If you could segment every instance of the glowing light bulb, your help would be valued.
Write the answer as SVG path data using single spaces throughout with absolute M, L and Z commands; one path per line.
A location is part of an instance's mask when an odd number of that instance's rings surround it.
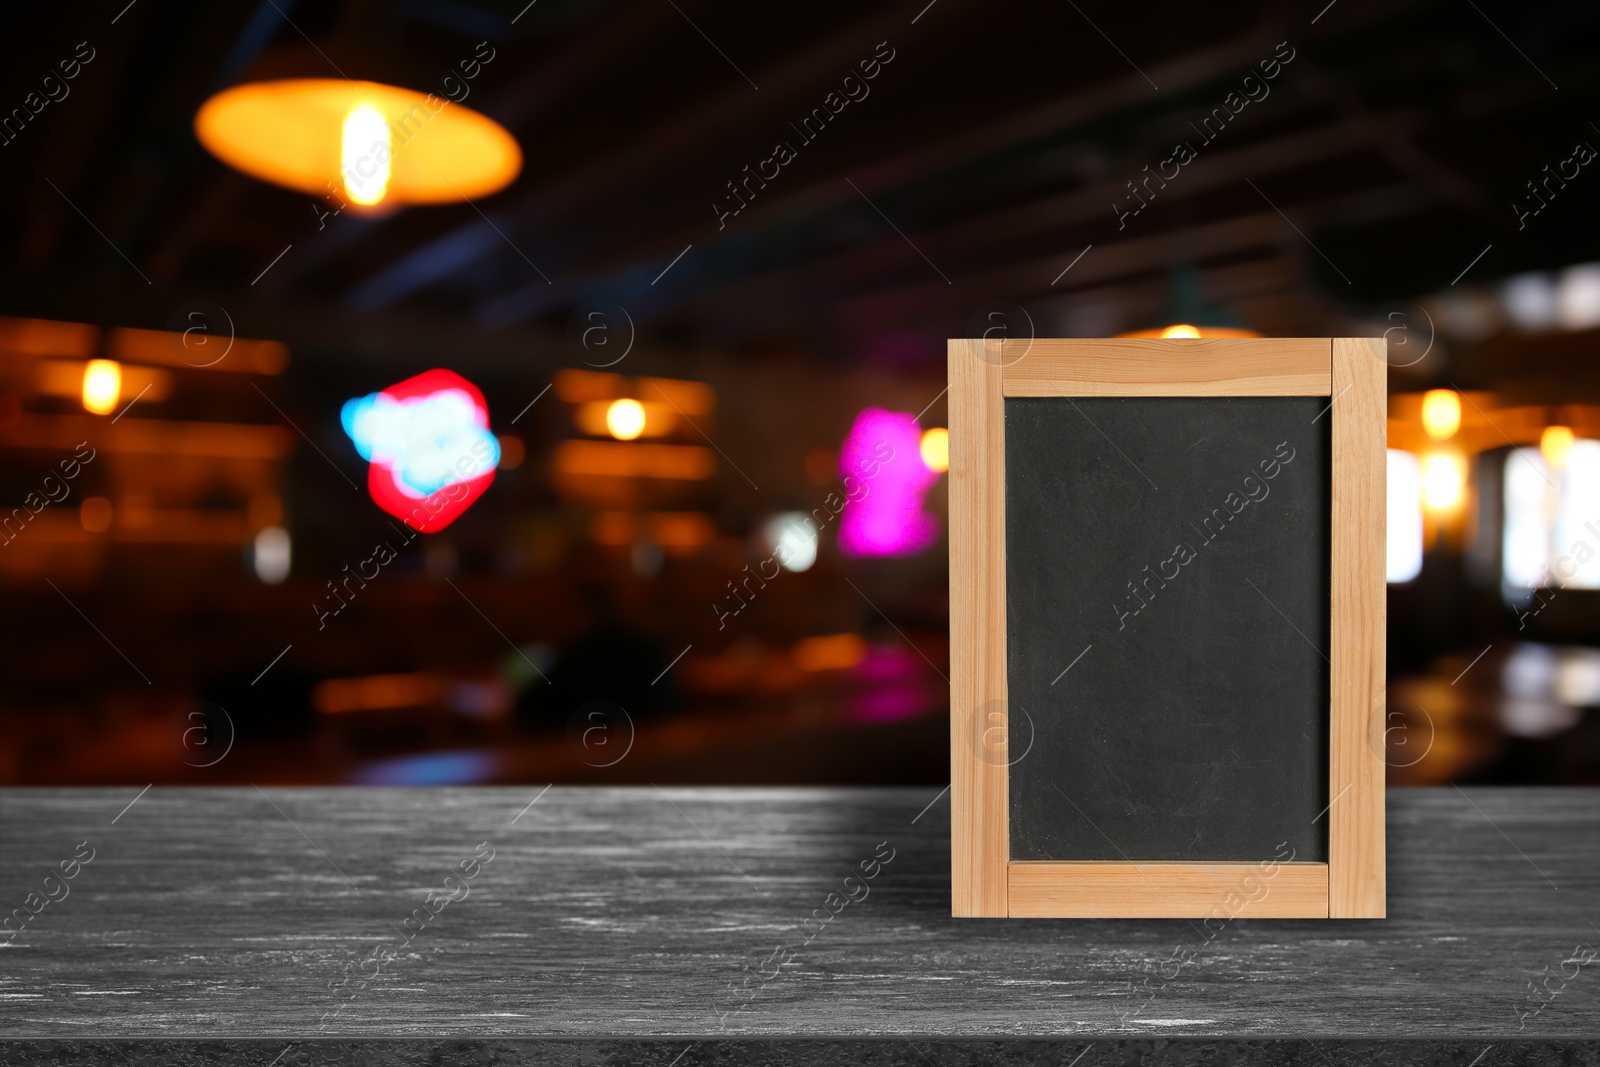
M 933 427 L 924 432 L 921 439 L 920 450 L 924 465 L 931 471 L 942 474 L 949 469 L 948 445 L 948 429 L 941 427 Z
M 763 537 L 780 566 L 792 572 L 801 572 L 807 570 L 816 562 L 818 546 L 818 531 L 810 515 L 804 512 L 787 512 L 776 515 L 763 525 Z
M 341 168 L 346 196 L 354 203 L 365 206 L 377 205 L 385 198 L 391 173 L 390 160 L 391 156 L 389 127 L 381 112 L 369 105 L 363 104 L 352 109 L 342 125 Z
M 1460 456 L 1446 452 L 1434 452 L 1424 458 L 1422 468 L 1423 501 L 1427 508 L 1434 511 L 1450 511 L 1460 504 L 1464 496 L 1465 480 L 1464 464 Z
M 120 397 L 122 374 L 120 364 L 113 360 L 95 359 L 89 361 L 85 368 L 82 386 L 82 401 L 86 410 L 95 414 L 107 414 L 114 410 Z
M 1197 328 L 1191 325 L 1183 324 L 1177 324 L 1165 328 L 1161 334 L 1161 338 L 1199 338 L 1201 334 Z
M 1540 442 L 1540 451 L 1547 464 L 1552 468 L 1559 469 L 1565 466 L 1575 440 L 1574 432 L 1567 426 L 1549 426 L 1542 432 Z
M 644 407 L 636 400 L 624 398 L 612 402 L 606 413 L 606 426 L 611 435 L 619 440 L 627 441 L 637 439 L 644 429 L 646 419 Z
M 271 526 L 258 531 L 253 543 L 253 568 L 260 581 L 270 585 L 283 583 L 290 572 L 292 553 L 292 542 L 289 534 L 283 527 Z
M 1431 439 L 1441 441 L 1450 438 L 1458 431 L 1461 421 L 1461 404 L 1459 394 L 1449 389 L 1433 389 L 1424 394 L 1421 412 L 1424 429 Z

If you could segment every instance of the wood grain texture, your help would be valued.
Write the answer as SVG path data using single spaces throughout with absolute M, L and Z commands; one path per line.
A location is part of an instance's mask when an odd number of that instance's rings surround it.
M 1096 1058 L 1081 1060 L 1082 1067 L 1255 1067 L 1380 1065 L 1384 1067 L 1469 1067 L 1485 1045 L 1459 1040 L 1218 1039 L 1175 1041 L 1152 1038 L 1101 1038 L 1089 1043 L 1074 1037 L 907 1038 L 897 1034 L 865 1037 L 745 1038 L 433 1038 L 422 1036 L 319 1039 L 214 1038 L 185 1040 L 113 1039 L 51 1039 L 11 1042 L 6 1050 L 15 1054 L 7 1063 L 35 1067 L 377 1067 L 827 1067 L 964 1067 L 981 1064 L 1008 1067 L 1070 1067 L 1072 1059 L 1092 1048 Z M 1600 1041 L 1527 1039 L 1495 1044 L 1493 1052 L 1504 1060 L 1484 1060 L 1474 1067 L 1593 1067 L 1600 1062 Z
M 1006 727 L 1007 689 L 1005 574 L 1004 416 L 1000 368 L 995 352 L 978 339 L 949 341 L 949 454 L 951 703 L 952 915 L 971 917 L 1005 917 L 1009 851 Z
M 1107 918 L 1326 918 L 1328 914 L 1328 866 L 1320 863 L 1259 864 L 1222 862 L 1198 863 L 1042 862 L 1013 862 L 1009 866 L 1009 913 L 1014 917 Z
M 9 913 L 84 839 L 97 850 L 64 900 L 47 905 L 0 954 L 0 1062 L 51 1062 L 12 1053 L 25 1037 L 205 1042 L 253 1034 L 264 1054 L 219 1062 L 270 1064 L 281 1050 L 264 1039 L 389 1037 L 384 1064 L 426 1040 L 546 1037 L 552 1049 L 579 1038 L 677 1038 L 681 1046 L 649 1063 L 667 1067 L 688 1041 L 807 1038 L 942 1038 L 1050 1037 L 1076 1043 L 1047 1061 L 1065 1065 L 1091 1040 L 1122 1038 L 1478 1039 L 1459 1067 L 1490 1042 L 1596 1038 L 1600 987 L 1589 967 L 1541 1012 L 1526 996 L 1529 977 L 1558 974 L 1577 941 L 1593 943 L 1595 887 L 1600 885 L 1600 789 L 1469 788 L 1390 792 L 1390 918 L 1385 922 L 1243 919 L 1222 925 L 1163 920 L 973 922 L 950 918 L 949 808 L 938 788 L 553 788 L 528 809 L 540 788 L 414 789 L 153 789 L 112 823 L 142 787 L 0 790 L 0 907 Z M 450 869 L 486 839 L 497 851 L 463 899 L 446 906 L 358 996 L 340 1002 L 327 984 L 384 944 Z M 812 936 L 801 926 L 885 840 L 895 851 L 860 901 L 844 906 Z M 1478 1067 L 1520 1062 L 1500 1047 Z M 678 1067 L 716 1062 L 697 1048 Z
M 1329 340 L 1322 338 L 1174 339 L 1116 338 L 1005 340 L 1003 392 L 1007 397 L 1035 396 L 1330 396 Z
M 1329 812 L 1330 916 L 1334 918 L 1372 918 L 1385 916 L 1384 763 L 1385 700 L 1386 414 L 1386 345 L 1382 339 L 1333 339 L 1332 506 L 1330 602 L 1330 677 Z

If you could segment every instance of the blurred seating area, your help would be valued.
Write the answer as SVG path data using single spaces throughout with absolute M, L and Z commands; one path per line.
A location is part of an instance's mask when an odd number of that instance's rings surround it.
M 1388 761 L 1393 782 L 1593 783 L 1600 777 L 1593 658 L 1600 645 L 1600 204 L 1594 194 L 1600 7 L 1578 0 L 1466 6 L 1434 0 L 1168 5 L 1159 18 L 1127 5 L 784 5 L 422 0 L 238 5 L 29 5 L 2 42 L 18 86 L 0 119 L 0 244 L 0 591 L 6 607 L 0 783 L 948 782 L 947 338 L 1383 336 L 1388 349 Z
M 545 402 L 498 436 L 497 508 L 423 539 L 353 492 L 354 452 L 321 453 L 281 394 L 285 345 L 235 339 L 233 348 L 256 353 L 244 371 L 199 363 L 218 336 L 143 330 L 136 350 L 118 332 L 54 320 L 0 319 L 9 413 L 0 433 L 14 504 L 0 551 L 0 578 L 20 619 L 6 652 L 17 665 L 3 705 L 8 744 L 0 772 L 6 782 L 225 781 L 436 783 L 598 779 L 612 781 L 934 781 L 944 768 L 947 644 L 937 552 L 853 578 L 826 527 L 840 502 L 839 442 L 820 442 L 784 490 L 797 508 L 759 517 L 721 514 L 708 482 L 721 459 L 699 432 L 715 428 L 716 391 L 702 383 L 567 368 L 554 375 Z M 937 482 L 945 460 L 915 436 L 895 462 Z

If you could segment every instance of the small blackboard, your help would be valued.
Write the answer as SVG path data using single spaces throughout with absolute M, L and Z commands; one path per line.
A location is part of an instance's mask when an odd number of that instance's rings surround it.
M 1011 857 L 1020 860 L 1260 860 L 1287 846 L 1299 860 L 1326 861 L 1326 827 L 1316 817 L 1327 804 L 1328 645 L 1329 441 L 1326 401 L 1318 397 L 1116 398 L 1017 397 L 1004 400 L 1007 516 L 1007 641 L 1009 697 Z
M 1381 341 L 1229 339 L 967 340 L 950 342 L 953 912 L 977 916 L 1373 917 L 1383 915 L 1383 615 L 1385 360 Z

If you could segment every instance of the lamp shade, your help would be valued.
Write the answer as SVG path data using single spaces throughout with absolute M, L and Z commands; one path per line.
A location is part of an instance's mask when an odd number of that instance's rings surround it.
M 1171 265 L 1165 309 L 1155 323 L 1149 323 L 1147 327 L 1122 333 L 1117 336 L 1129 338 L 1195 339 L 1200 338 L 1253 338 L 1262 336 L 1259 332 L 1239 325 L 1237 317 L 1228 309 L 1210 304 L 1205 299 L 1199 270 L 1195 263 L 1187 260 L 1179 260 Z
M 217 93 L 202 105 L 195 117 L 195 132 L 201 144 L 221 161 L 255 178 L 319 197 L 333 191 L 360 206 L 446 203 L 490 195 L 514 181 L 522 166 L 522 153 L 513 135 L 486 115 L 441 97 L 377 82 L 319 78 L 291 78 L 245 82 Z

